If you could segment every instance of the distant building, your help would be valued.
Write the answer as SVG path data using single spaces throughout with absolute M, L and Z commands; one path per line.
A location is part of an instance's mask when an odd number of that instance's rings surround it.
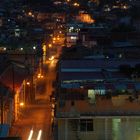
M 110 41 L 108 29 L 102 26 L 96 26 L 92 25 L 94 26 L 89 26 L 81 28 L 81 30 L 79 32 L 79 38 L 82 42 L 83 45 L 89 48 L 93 48 L 98 45 L 103 45 L 110 44 Z
M 67 27 L 66 40 L 67 47 L 72 47 L 70 46 L 75 45 L 78 39 L 78 32 L 79 32 L 81 27 L 80 26 L 77 22 L 77 24 L 75 23 L 71 24 L 66 24 Z

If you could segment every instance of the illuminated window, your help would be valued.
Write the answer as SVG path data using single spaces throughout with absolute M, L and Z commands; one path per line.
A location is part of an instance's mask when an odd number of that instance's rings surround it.
M 73 40 L 76 40 L 78 38 L 75 36 L 71 36 L 72 41 Z
M 81 119 L 80 122 L 80 131 L 86 132 L 85 131 L 87 132 L 88 131 L 93 131 L 94 130 L 93 127 L 93 120 L 91 119 Z
M 137 121 L 136 124 L 136 131 L 140 131 L 140 121 Z
M 117 139 L 118 136 L 119 131 L 120 132 L 121 127 L 120 122 L 121 124 L 121 119 L 114 118 L 116 119 L 112 119 L 112 130 L 114 134 L 114 138 L 115 136 Z
M 103 89 L 97 89 L 99 90 L 94 90 L 95 94 L 101 95 L 105 95 L 105 90 Z
M 88 90 L 88 94 L 89 102 L 91 103 L 95 103 L 96 101 L 95 97 L 95 93 L 94 90 Z

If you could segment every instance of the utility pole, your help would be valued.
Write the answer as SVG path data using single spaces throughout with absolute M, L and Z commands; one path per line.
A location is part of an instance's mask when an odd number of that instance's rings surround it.
M 4 108 L 3 101 L 4 103 L 3 99 L 3 95 L 2 94 L 3 94 L 2 92 L 0 97 L 1 97 L 1 110 L 0 108 L 1 112 L 1 124 L 5 123 L 4 122 L 4 118 L 3 113 L 4 109 L 2 108 Z
M 69 15 L 69 10 L 68 12 L 69 8 L 69 7 L 68 4 L 65 10 L 65 39 L 64 44 L 67 48 L 68 43 L 67 45 L 68 42 L 67 41 L 67 27 Z
M 13 86 L 12 84 L 13 88 L 12 91 L 13 89 L 13 93 L 15 93 L 15 79 L 14 68 L 14 64 L 12 64 L 12 76 L 13 82 L 12 80 L 13 84 L 12 82 Z

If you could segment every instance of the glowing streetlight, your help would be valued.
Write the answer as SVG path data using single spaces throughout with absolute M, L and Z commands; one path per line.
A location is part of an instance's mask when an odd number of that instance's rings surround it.
M 25 83 L 28 85 L 30 85 L 30 82 Z
M 53 40 L 54 41 L 57 39 L 54 37 Z
M 42 75 L 39 77 L 43 78 L 45 76 Z
M 33 49 L 36 50 L 36 48 L 37 47 L 33 46 Z
M 31 16 L 32 16 L 32 12 L 28 12 L 28 15 Z
M 76 3 L 72 4 L 76 7 L 79 7 L 79 3 L 74 2 Z
M 41 74 L 39 73 L 37 76 L 37 78 L 41 78 Z
M 25 105 L 22 101 L 19 105 L 22 107 Z
M 38 79 L 45 77 L 39 73 L 37 76 Z
M 52 44 L 51 44 L 48 45 L 50 49 L 52 46 Z
M 58 42 L 60 39 L 58 36 L 57 38 Z
M 6 51 L 6 48 L 3 48 L 4 51 Z

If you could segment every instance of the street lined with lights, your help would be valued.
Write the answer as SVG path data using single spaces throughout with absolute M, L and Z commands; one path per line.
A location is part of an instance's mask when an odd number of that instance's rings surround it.
M 17 122 L 13 128 L 13 132 L 12 132 L 11 136 L 16 136 L 14 135 L 21 136 L 22 138 L 22 140 L 52 140 L 52 128 L 52 124 L 54 120 L 54 110 L 55 104 L 50 103 L 50 96 L 53 90 L 52 83 L 55 78 L 55 68 L 57 59 L 56 61 L 55 59 L 52 61 L 47 60 L 50 62 L 46 70 L 46 73 L 43 73 L 43 74 L 39 71 L 36 76 L 37 80 L 41 81 L 45 81 L 46 80 L 45 86 L 45 90 L 43 92 L 39 93 L 38 89 L 36 92 L 36 99 L 35 104 L 31 105 L 26 104 L 24 101 L 22 101 L 20 102 L 20 106 L 24 111 L 21 117 L 22 117 L 21 119 L 17 121 Z M 28 81 L 27 80 L 25 84 L 28 86 L 30 86 L 30 82 Z M 44 77 L 42 80 L 41 77 L 44 76 Z M 30 127 L 33 126 L 32 128 Z

